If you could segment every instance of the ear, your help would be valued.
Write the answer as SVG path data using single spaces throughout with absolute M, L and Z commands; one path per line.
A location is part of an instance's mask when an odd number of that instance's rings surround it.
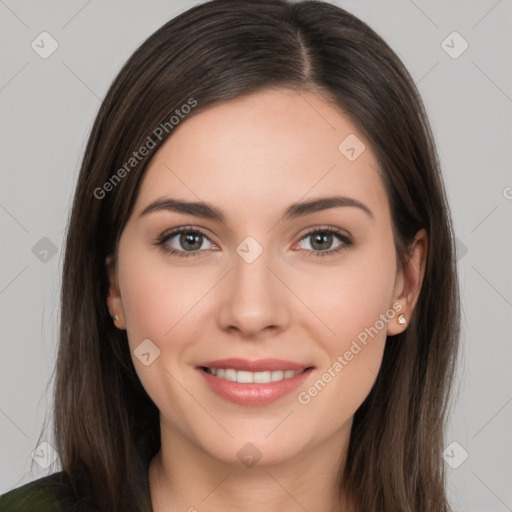
M 397 314 L 393 320 L 388 323 L 387 335 L 395 335 L 405 330 L 407 324 L 399 324 L 398 319 L 402 313 L 407 321 L 410 319 L 420 293 L 423 281 L 425 270 L 426 259 L 428 248 L 428 238 L 425 229 L 421 229 L 416 234 L 414 239 L 409 246 L 409 255 L 403 269 L 398 272 L 395 283 L 393 303 Z M 396 302 L 401 305 L 401 309 L 398 310 Z
M 106 269 L 109 281 L 109 292 L 107 298 L 107 303 L 111 318 L 116 314 L 118 319 L 112 321 L 120 329 L 125 329 L 124 313 L 122 305 L 122 301 L 119 289 L 117 278 L 116 265 L 112 258 L 109 254 L 105 260 Z

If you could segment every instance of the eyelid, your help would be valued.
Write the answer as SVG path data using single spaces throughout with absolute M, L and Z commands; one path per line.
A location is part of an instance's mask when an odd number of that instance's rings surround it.
M 318 232 L 330 232 L 347 238 L 348 239 L 353 239 L 352 235 L 348 231 L 341 228 L 329 225 L 317 225 L 305 229 L 302 233 L 298 235 L 299 239 L 300 240 L 306 236 Z
M 165 230 L 158 238 L 167 238 L 183 232 L 197 232 L 203 235 L 207 238 L 214 243 L 212 239 L 215 238 L 213 234 L 204 228 L 199 227 L 194 225 L 183 225 L 179 226 Z

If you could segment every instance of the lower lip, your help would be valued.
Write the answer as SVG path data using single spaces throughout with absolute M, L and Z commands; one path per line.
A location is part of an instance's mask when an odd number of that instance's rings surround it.
M 235 382 L 222 378 L 216 377 L 200 368 L 197 368 L 207 383 L 211 390 L 224 399 L 240 405 L 255 406 L 262 406 L 273 402 L 297 389 L 309 376 L 313 368 L 309 368 L 296 376 L 267 384 L 255 383 L 249 383 L 247 384 Z

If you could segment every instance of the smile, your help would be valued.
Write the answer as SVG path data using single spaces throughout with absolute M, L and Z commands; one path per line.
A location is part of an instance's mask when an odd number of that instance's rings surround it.
M 206 385 L 206 390 L 226 401 L 240 405 L 250 407 L 267 405 L 289 395 L 306 381 L 315 369 L 314 367 L 294 362 L 275 359 L 264 359 L 253 361 L 236 358 L 226 359 L 201 363 L 196 368 Z

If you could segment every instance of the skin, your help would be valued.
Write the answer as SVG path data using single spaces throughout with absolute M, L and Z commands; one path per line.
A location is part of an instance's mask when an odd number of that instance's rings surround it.
M 417 300 L 423 278 L 427 239 L 424 230 L 419 232 L 404 273 L 397 267 L 388 199 L 371 148 L 344 113 L 316 93 L 269 89 L 220 103 L 184 120 L 155 154 L 144 175 L 136 205 L 119 241 L 116 266 L 107 258 L 110 283 L 108 310 L 119 317 L 116 326 L 127 331 L 133 361 L 141 382 L 160 411 L 162 449 L 151 462 L 149 478 L 154 511 L 211 511 L 312 510 L 323 512 L 334 510 L 339 496 L 335 474 L 345 459 L 354 413 L 370 392 L 381 364 L 386 338 L 408 328 L 397 321 L 397 313 L 308 404 L 299 403 L 297 393 L 310 387 L 349 349 L 355 337 L 397 303 L 408 320 Z M 200 362 L 228 357 L 255 359 L 275 357 L 316 367 L 302 388 L 268 405 L 256 407 L 235 405 L 211 392 L 195 368 Z M 225 213 L 225 223 L 170 211 L 159 211 L 140 217 L 146 205 L 163 196 L 210 203 Z M 203 229 L 208 235 L 198 239 L 199 257 L 171 256 L 153 243 L 165 232 L 183 225 Z M 357 207 L 334 207 L 292 220 L 278 221 L 290 203 L 341 194 L 361 201 L 373 212 L 373 219 Z M 315 245 L 315 233 L 304 236 L 311 228 L 337 228 L 355 243 L 332 255 L 307 254 L 312 249 L 327 251 L 343 244 L 339 238 Z M 337 147 L 350 134 L 355 134 L 367 147 L 355 161 L 349 161 Z M 249 265 L 235 250 L 248 235 L 261 245 L 263 253 Z M 151 339 L 161 354 L 147 367 L 132 353 L 144 339 Z M 262 456 L 255 466 L 246 467 L 236 455 L 248 441 L 257 447 Z M 179 235 L 168 239 L 167 245 L 185 252 L 191 247 L 181 245 Z

